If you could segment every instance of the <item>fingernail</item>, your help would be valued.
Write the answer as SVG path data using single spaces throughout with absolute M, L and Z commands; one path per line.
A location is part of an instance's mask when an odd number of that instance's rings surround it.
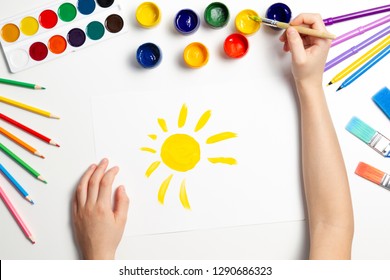
M 101 162 L 102 163 L 104 164 L 108 162 L 108 159 L 107 158 L 103 158 Z

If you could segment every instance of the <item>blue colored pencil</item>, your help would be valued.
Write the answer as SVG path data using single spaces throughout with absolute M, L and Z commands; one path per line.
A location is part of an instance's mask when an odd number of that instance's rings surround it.
M 335 91 L 338 91 L 346 87 L 352 83 L 356 80 L 372 67 L 387 55 L 390 53 L 390 45 L 389 45 L 381 51 L 370 60 L 366 63 L 343 82 L 339 88 Z
M 353 47 L 344 52 L 333 59 L 326 63 L 324 71 L 325 72 L 348 58 L 358 53 L 358 52 L 371 44 L 390 33 L 390 25 L 388 26 L 372 36 Z
M 20 193 L 24 198 L 32 204 L 34 204 L 33 200 L 29 197 L 29 195 L 24 189 L 14 178 L 5 168 L 0 162 L 0 170 L 4 175 L 10 182 Z

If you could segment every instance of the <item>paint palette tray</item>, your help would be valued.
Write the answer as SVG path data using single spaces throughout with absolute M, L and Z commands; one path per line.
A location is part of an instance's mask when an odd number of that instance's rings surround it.
M 17 16 L 0 21 L 0 42 L 8 64 L 10 71 L 15 73 L 62 56 L 126 32 L 127 27 L 121 14 L 121 8 L 119 4 L 114 4 L 115 0 L 65 0 L 55 4 L 51 4 L 35 10 L 21 14 Z

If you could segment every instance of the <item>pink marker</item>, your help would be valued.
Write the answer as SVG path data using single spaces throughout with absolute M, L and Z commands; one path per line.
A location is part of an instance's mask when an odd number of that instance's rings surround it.
M 35 241 L 31 233 L 23 221 L 11 202 L 1 187 L 0 188 L 0 197 L 3 201 L 14 218 L 15 220 L 18 224 L 23 232 L 30 241 L 34 244 L 35 244 Z
M 340 36 L 333 40 L 331 46 L 332 47 L 348 40 L 354 37 L 362 34 L 370 30 L 386 23 L 390 21 L 390 15 L 386 15 L 388 16 L 383 17 L 364 26 L 359 27 Z

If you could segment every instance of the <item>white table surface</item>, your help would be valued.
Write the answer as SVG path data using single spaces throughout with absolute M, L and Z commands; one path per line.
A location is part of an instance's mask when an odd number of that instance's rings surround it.
M 47 109 L 61 116 L 61 120 L 48 119 L 2 104 L 0 110 L 43 132 L 61 144 L 60 148 L 46 145 L 35 139 L 29 140 L 47 157 L 44 161 L 29 155 L 25 157 L 50 183 L 45 186 L 21 170 L 17 178 L 29 187 L 30 194 L 37 203 L 33 206 L 29 205 L 14 191 L 7 192 L 37 239 L 35 246 L 28 242 L 2 203 L 0 203 L 0 259 L 78 259 L 78 255 L 72 234 L 70 214 L 70 200 L 77 181 L 88 165 L 95 160 L 94 141 L 90 100 L 92 96 L 131 91 L 171 89 L 173 84 L 186 83 L 170 75 L 169 68 L 180 67 L 200 84 L 211 82 L 207 70 L 225 66 L 228 72 L 234 69 L 230 64 L 243 62 L 226 61 L 221 54 L 211 58 L 207 67 L 194 71 L 185 69 L 179 64 L 180 52 L 186 44 L 197 37 L 175 37 L 178 41 L 164 39 L 162 34 L 170 28 L 175 11 L 189 7 L 201 12 L 212 1 L 176 1 L 156 1 L 163 12 L 163 18 L 158 29 L 142 30 L 135 23 L 134 14 L 136 7 L 144 1 L 118 1 L 122 4 L 129 33 L 16 74 L 9 73 L 4 57 L 0 57 L 0 77 L 39 83 L 47 87 L 45 92 L 35 92 L 20 88 L 0 85 L 0 94 L 12 98 Z M 388 86 L 389 58 L 385 58 L 351 86 L 336 94 L 336 86 L 325 88 L 328 102 L 346 162 L 351 188 L 355 218 L 355 232 L 352 255 L 354 259 L 390 259 L 390 193 L 383 189 L 355 175 L 354 171 L 359 161 L 365 161 L 385 171 L 390 171 L 388 160 L 381 157 L 343 129 L 351 117 L 356 115 L 390 137 L 390 122 L 370 99 L 381 87 Z M 291 221 L 280 223 L 242 226 L 238 227 L 130 237 L 124 237 L 117 253 L 117 259 L 303 259 L 308 257 L 308 234 L 306 221 Z M 285 1 L 291 8 L 294 15 L 304 12 L 321 13 L 324 18 L 389 4 L 386 0 L 366 1 L 344 0 L 335 5 L 325 1 Z M 137 46 L 151 38 L 159 42 L 161 47 L 166 50 L 163 62 L 157 69 L 146 72 L 135 65 L 134 54 Z M 10 1 L 0 0 L 0 20 L 48 4 L 47 0 L 30 1 L 24 0 Z M 262 15 L 274 1 L 230 1 L 223 1 L 231 10 L 232 16 L 228 27 L 217 34 L 228 34 L 234 31 L 233 19 L 238 11 L 249 7 Z M 250 41 L 254 46 L 265 45 L 268 52 L 275 52 L 269 59 L 287 60 L 279 49 L 272 49 L 273 44 L 279 46 L 275 33 L 263 26 L 258 33 L 250 37 Z M 385 15 L 379 15 L 330 26 L 329 31 L 338 35 Z M 333 57 L 350 47 L 355 45 L 380 29 L 376 29 L 330 50 L 329 57 Z M 348 64 L 343 63 L 324 74 L 324 84 Z M 273 75 L 284 75 L 285 83 L 291 83 L 287 67 L 283 69 L 272 69 Z M 17 166 L 1 153 L 0 160 L 18 171 Z M 24 152 L 5 138 L 5 142 L 16 151 Z M 218 75 L 212 83 L 225 82 L 223 75 Z M 286 100 L 296 107 L 295 99 L 289 96 Z M 267 40 L 258 42 L 263 36 L 269 36 Z M 0 184 L 9 184 L 1 177 Z M 263 51 L 252 47 L 251 52 Z M 121 70 L 117 71 L 106 71 L 111 68 Z M 104 53 L 108 50 L 112 52 L 108 55 Z

